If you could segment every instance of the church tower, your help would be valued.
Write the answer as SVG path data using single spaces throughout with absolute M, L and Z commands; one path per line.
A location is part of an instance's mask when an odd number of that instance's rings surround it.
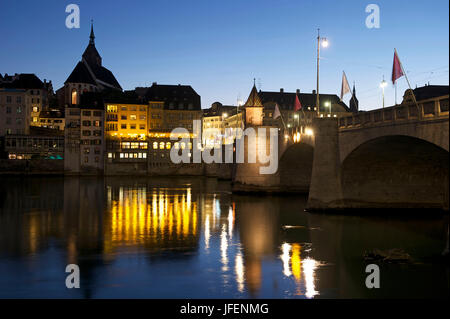
M 251 92 L 248 98 L 246 103 L 244 104 L 245 112 L 245 122 L 246 126 L 259 126 L 263 124 L 263 105 L 257 91 L 255 81 Z
M 351 96 L 350 103 L 350 111 L 353 113 L 358 113 L 359 109 L 359 102 L 357 98 L 356 99 L 355 83 L 353 86 L 352 98 Z

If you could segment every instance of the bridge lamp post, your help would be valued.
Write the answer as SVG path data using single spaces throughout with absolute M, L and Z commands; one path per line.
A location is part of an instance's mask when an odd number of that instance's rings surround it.
M 330 113 L 329 117 L 331 117 L 331 105 L 330 101 L 326 101 L 328 102 L 325 102 L 325 106 L 328 107 L 329 107 L 329 115 Z
M 316 91 L 317 89 L 316 96 L 316 101 L 317 115 L 319 116 L 320 111 L 319 102 L 319 68 L 320 50 L 320 46 L 322 45 L 323 49 L 324 48 L 328 47 L 329 44 L 327 39 L 320 36 L 320 29 L 318 29 L 317 44 L 317 84 Z
M 386 85 L 387 87 L 387 83 L 384 79 L 384 75 L 383 78 L 383 79 L 381 83 L 380 82 L 380 86 L 382 89 L 382 106 L 384 109 L 385 105 L 385 96 L 384 92 Z

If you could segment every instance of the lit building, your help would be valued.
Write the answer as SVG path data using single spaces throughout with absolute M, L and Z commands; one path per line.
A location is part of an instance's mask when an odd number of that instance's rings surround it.
M 5 76 L 0 76 L 0 136 L 11 134 L 29 134 L 30 125 L 38 123 L 40 111 L 47 105 L 48 93 L 44 84 L 35 74 L 16 74 L 12 76 L 5 74 Z
M 89 92 L 82 95 L 79 105 L 70 105 L 66 107 L 65 116 L 65 146 L 64 167 L 67 172 L 75 174 L 81 173 L 99 173 L 103 171 L 104 167 L 104 106 L 102 98 L 98 93 Z
M 200 96 L 190 86 L 180 85 L 159 85 L 154 83 L 150 88 L 140 88 L 133 93 L 127 92 L 128 96 L 110 98 L 106 103 L 106 122 L 107 154 L 108 162 L 116 161 L 121 162 L 132 162 L 147 161 L 153 164 L 168 164 L 170 160 L 170 151 L 172 147 L 192 149 L 192 143 L 175 142 L 170 139 L 172 130 L 176 128 L 183 128 L 189 131 L 185 137 L 193 138 L 193 120 L 201 120 Z
M 282 87 L 279 92 L 259 91 L 258 94 L 264 107 L 264 125 L 277 126 L 281 127 L 284 123 L 288 127 L 294 127 L 306 125 L 311 125 L 313 117 L 317 117 L 317 109 L 315 105 L 316 101 L 316 91 L 314 90 L 310 93 L 301 93 L 297 88 L 296 92 L 285 92 Z M 350 110 L 344 102 L 342 102 L 338 96 L 334 94 L 324 94 L 320 93 L 320 108 L 319 117 L 335 117 L 348 116 Z M 273 113 L 275 108 L 277 104 L 283 118 L 273 119 Z M 297 96 L 301 104 L 301 111 L 294 111 L 296 97 Z
M 255 84 L 254 85 L 248 98 L 246 103 L 244 104 L 245 114 L 245 126 L 258 126 L 263 125 L 263 112 L 264 108 L 261 99 L 258 94 Z
M 52 109 L 48 111 L 41 111 L 39 117 L 38 124 L 34 125 L 40 127 L 61 130 L 62 132 L 65 128 L 65 122 L 64 113 L 57 109 Z
M 229 144 L 234 142 L 235 134 L 229 129 L 238 129 L 243 127 L 243 110 L 236 106 L 223 105 L 215 101 L 209 109 L 203 110 L 202 127 L 202 142 L 205 148 L 217 147 L 223 144 Z M 219 132 L 219 134 L 215 133 Z

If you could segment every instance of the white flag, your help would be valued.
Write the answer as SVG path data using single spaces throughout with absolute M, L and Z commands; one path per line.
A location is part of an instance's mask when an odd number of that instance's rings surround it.
M 342 100 L 345 94 L 350 92 L 350 88 L 349 85 L 345 72 L 343 72 L 342 80 L 341 91 L 340 99 Z
M 281 114 L 277 103 L 275 106 L 275 109 L 273 115 L 273 119 L 276 119 L 281 116 Z

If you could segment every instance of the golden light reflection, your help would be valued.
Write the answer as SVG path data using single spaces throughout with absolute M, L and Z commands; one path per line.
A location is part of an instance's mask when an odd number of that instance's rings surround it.
M 147 194 L 147 187 L 135 188 L 129 188 L 119 187 L 117 200 L 114 199 L 114 193 L 108 206 L 110 208 L 105 219 L 105 246 L 110 250 L 115 247 L 123 245 L 135 245 L 152 244 L 158 246 L 173 238 L 180 239 L 184 239 L 197 235 L 197 224 L 198 220 L 197 203 L 192 201 L 191 190 L 189 189 L 172 193 L 166 189 L 159 189 Z
M 292 254 L 291 259 L 292 273 L 294 277 L 297 282 L 300 282 L 301 276 L 301 262 L 300 253 L 301 247 L 299 244 L 295 243 L 293 244 L 292 245 Z
M 233 207 L 231 207 L 229 208 L 228 219 L 228 233 L 231 240 L 232 236 L 232 235 L 234 223 L 234 212 Z

